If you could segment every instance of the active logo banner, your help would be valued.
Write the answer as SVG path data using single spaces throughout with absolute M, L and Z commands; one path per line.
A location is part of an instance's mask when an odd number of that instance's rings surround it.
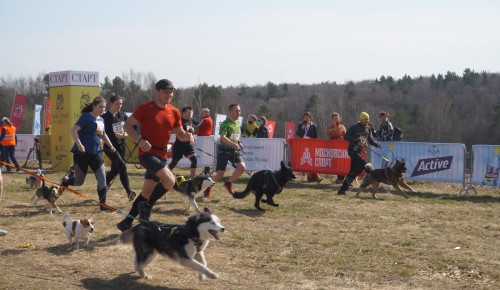
M 370 149 L 384 157 L 387 161 L 377 154 L 370 154 L 370 162 L 377 168 L 384 168 L 393 165 L 396 159 L 404 159 L 408 168 L 404 178 L 420 180 L 465 183 L 465 144 L 443 143 L 396 142 L 378 142 L 382 145 L 381 149 L 370 147 Z

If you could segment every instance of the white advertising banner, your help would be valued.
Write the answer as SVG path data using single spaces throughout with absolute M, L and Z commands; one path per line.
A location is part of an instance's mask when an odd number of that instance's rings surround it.
M 42 105 L 35 105 L 34 117 L 33 128 L 33 135 L 40 135 L 41 127 L 41 123 L 40 121 L 41 117 L 41 113 Z
M 241 138 L 244 148 L 241 154 L 246 166 L 246 169 L 251 171 L 268 170 L 276 170 L 280 169 L 280 162 L 284 161 L 285 139 L 275 138 L 271 139 L 269 138 Z M 232 168 L 228 165 L 228 169 Z
M 471 184 L 493 186 L 500 186 L 499 173 L 500 175 L 500 145 L 472 145 L 473 160 L 471 176 Z
M 214 136 L 197 136 L 195 140 L 195 145 L 194 143 L 195 151 L 197 158 L 197 167 L 214 167 L 216 162 L 215 159 L 215 141 Z M 189 167 L 191 165 L 191 161 L 184 156 L 179 162 L 177 166 Z M 174 143 L 176 138 L 176 134 L 171 134 L 169 143 Z
M 448 182 L 461 183 L 465 182 L 465 144 L 443 143 L 428 143 L 406 142 L 379 142 L 383 147 L 380 149 L 370 146 L 368 152 L 370 155 L 370 162 L 377 168 L 385 168 L 397 159 L 404 159 L 407 166 L 407 171 L 404 177 L 408 179 Z M 384 156 L 389 162 L 384 161 L 378 154 Z M 375 153 L 369 152 L 372 149 Z
M 16 154 L 15 152 L 16 159 L 20 159 L 19 158 L 23 159 L 27 158 L 29 152 L 34 146 L 34 135 L 30 134 L 15 134 L 17 135 L 17 139 L 16 148 L 15 146 Z M 31 155 L 30 158 L 33 158 L 33 155 Z

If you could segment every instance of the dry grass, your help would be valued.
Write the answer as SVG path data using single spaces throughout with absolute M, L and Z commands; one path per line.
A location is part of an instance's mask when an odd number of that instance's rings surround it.
M 479 195 L 457 197 L 460 185 L 416 182 L 411 183 L 418 192 L 409 199 L 384 192 L 374 201 L 367 192 L 360 198 L 354 198 L 352 191 L 345 197 L 337 196 L 334 191 L 339 187 L 326 180 L 321 184 L 305 184 L 299 181 L 291 183 L 276 200 L 282 207 L 271 208 L 264 204 L 268 211 L 262 214 L 253 209 L 253 196 L 243 200 L 233 200 L 218 183 L 210 200 L 199 199 L 200 206 L 206 206 L 219 216 L 227 230 L 223 240 L 212 243 L 205 253 L 210 267 L 220 275 L 220 279 L 199 282 L 195 273 L 163 258 L 159 259 L 148 269 L 154 280 L 142 280 L 133 270 L 133 254 L 131 246 L 118 243 L 119 232 L 114 225 L 123 217 L 117 213 L 98 213 L 98 206 L 67 191 L 58 202 L 63 211 L 70 209 L 73 217 L 92 216 L 97 224 L 89 249 L 70 250 L 60 222 L 61 214 L 51 216 L 45 203 L 35 208 L 30 199 L 33 191 L 24 184 L 25 174 L 4 174 L 5 186 L 4 197 L 0 204 L 0 228 L 8 230 L 8 235 L 0 238 L 0 289 L 187 289 L 466 289 L 500 289 L 499 274 L 500 195 L 497 188 L 478 187 Z M 152 218 L 163 222 L 182 223 L 187 217 L 187 201 L 174 192 L 155 207 Z M 111 206 L 128 211 L 130 205 L 118 179 L 110 191 L 108 202 Z M 95 177 L 89 175 L 86 184 L 76 189 L 96 199 Z M 130 175 L 133 188 L 138 191 L 142 183 L 142 171 L 131 168 Z M 234 186 L 242 190 L 249 178 L 245 176 Z M 57 181 L 62 176 L 58 173 L 46 176 Z

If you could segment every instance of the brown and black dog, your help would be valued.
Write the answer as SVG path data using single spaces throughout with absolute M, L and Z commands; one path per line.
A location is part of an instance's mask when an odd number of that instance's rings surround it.
M 60 209 L 56 203 L 57 199 L 61 196 L 64 190 L 63 188 L 58 185 L 53 185 L 49 187 L 48 188 L 45 184 L 45 180 L 42 179 L 42 186 L 35 191 L 31 199 L 33 200 L 37 198 L 34 203 L 34 205 L 37 205 L 37 203 L 40 199 L 44 199 L 49 203 L 50 209 L 50 214 L 53 214 L 53 209 L 56 208 L 59 213 L 62 213 L 61 209 Z
M 366 164 L 366 174 L 356 194 L 358 197 L 362 190 L 366 189 L 370 184 L 372 187 L 372 197 L 376 199 L 376 193 L 378 192 L 379 184 L 384 183 L 392 186 L 400 193 L 406 198 L 410 198 L 400 187 L 400 186 L 413 192 L 417 192 L 407 184 L 403 181 L 403 176 L 407 169 L 404 159 L 398 160 L 397 158 L 395 163 L 389 167 L 384 169 L 374 169 L 371 163 Z

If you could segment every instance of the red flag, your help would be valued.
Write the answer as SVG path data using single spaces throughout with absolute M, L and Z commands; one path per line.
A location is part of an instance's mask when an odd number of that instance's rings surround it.
M 16 94 L 14 100 L 13 104 L 10 118 L 11 122 L 14 127 L 19 128 L 21 124 L 23 114 L 26 101 L 26 96 L 20 94 Z
M 293 138 L 294 138 L 295 132 L 295 123 L 293 122 L 288 122 L 287 120 L 286 125 L 286 130 L 285 134 L 286 138 L 286 142 L 289 143 L 289 140 Z
M 267 120 L 266 125 L 266 126 L 268 130 L 268 134 L 269 136 L 267 137 L 272 138 L 273 138 L 275 126 L 276 126 L 276 121 L 271 120 Z
M 46 97 L 45 110 L 45 125 L 44 129 L 47 129 L 49 127 L 51 119 L 50 112 L 50 98 L 48 97 Z

